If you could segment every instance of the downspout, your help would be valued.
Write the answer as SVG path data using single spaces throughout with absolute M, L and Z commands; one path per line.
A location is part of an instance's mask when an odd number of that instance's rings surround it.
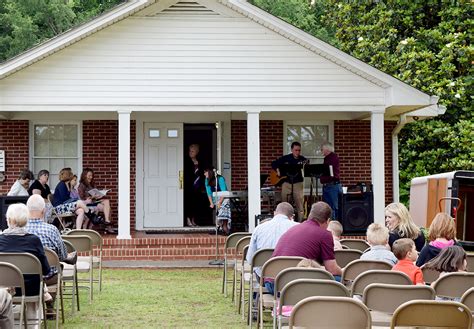
M 399 116 L 399 120 L 392 132 L 392 170 L 393 192 L 393 202 L 397 203 L 400 199 L 399 186 L 399 163 L 398 140 L 398 135 L 401 130 L 407 123 L 407 117 L 405 113 Z

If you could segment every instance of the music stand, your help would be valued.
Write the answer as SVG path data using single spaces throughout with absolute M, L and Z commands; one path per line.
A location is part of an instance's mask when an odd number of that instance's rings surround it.
M 325 175 L 330 176 L 330 170 L 329 165 L 323 164 L 309 164 L 305 166 L 304 167 L 304 177 L 308 177 L 311 179 L 311 183 L 313 186 L 313 179 L 316 178 L 315 191 L 316 189 L 316 200 L 319 201 L 318 188 L 318 180 L 321 176 Z M 309 200 L 310 202 L 313 200 Z

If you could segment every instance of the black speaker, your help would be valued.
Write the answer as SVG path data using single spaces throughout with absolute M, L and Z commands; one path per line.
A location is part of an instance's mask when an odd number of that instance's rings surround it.
M 339 212 L 340 216 L 340 220 L 343 226 L 344 234 L 354 234 L 361 233 L 365 234 L 368 226 L 374 221 L 373 210 L 373 192 L 365 192 L 363 193 L 348 193 L 340 195 Z

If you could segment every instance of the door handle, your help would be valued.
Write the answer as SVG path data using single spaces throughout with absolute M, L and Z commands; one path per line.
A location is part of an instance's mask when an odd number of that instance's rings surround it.
M 182 191 L 184 183 L 183 170 L 180 170 L 179 173 L 179 189 L 181 189 Z

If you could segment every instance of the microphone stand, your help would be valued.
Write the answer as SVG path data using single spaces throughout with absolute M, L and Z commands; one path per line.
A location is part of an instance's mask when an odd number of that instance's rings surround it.
M 218 223 L 217 218 L 218 212 L 217 205 L 218 195 L 217 197 L 218 183 L 218 173 L 216 169 L 214 169 L 215 179 L 215 195 L 214 199 L 215 217 L 215 242 L 216 240 L 215 248 L 216 246 L 215 255 L 215 259 L 209 262 L 209 265 L 215 265 L 219 266 L 224 265 L 224 260 L 220 260 L 219 258 L 218 241 Z

